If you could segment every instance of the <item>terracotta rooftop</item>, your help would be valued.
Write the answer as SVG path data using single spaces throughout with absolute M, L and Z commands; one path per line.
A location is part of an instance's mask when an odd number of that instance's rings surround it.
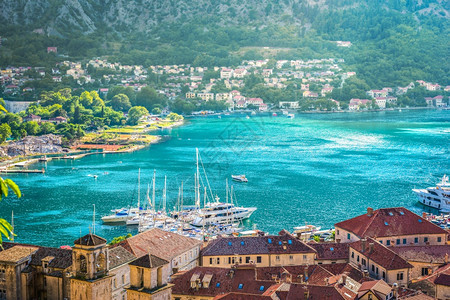
M 403 258 L 408 261 L 432 263 L 443 264 L 445 263 L 446 257 L 449 258 L 450 254 L 450 245 L 427 245 L 423 246 L 411 246 L 391 247 L 390 249 L 395 252 Z
M 386 237 L 404 235 L 433 234 L 446 234 L 445 230 L 410 211 L 403 207 L 399 207 L 395 208 L 385 208 L 376 210 L 371 213 L 364 214 L 342 222 L 336 223 L 335 226 L 353 233 L 361 238 L 366 237 Z
M 103 238 L 94 234 L 92 234 L 90 233 L 80 238 L 75 241 L 74 242 L 75 245 L 94 246 L 100 245 L 102 244 L 106 244 L 107 240 Z
M 346 297 L 342 296 L 340 292 L 333 286 L 326 286 L 328 287 L 321 286 L 301 284 L 291 284 L 287 297 L 288 300 L 299 299 L 312 299 L 331 300 L 335 300 L 346 299 L 344 300 L 353 299 L 350 297 Z
M 365 255 L 368 259 L 373 261 L 381 266 L 387 270 L 392 270 L 408 268 L 414 267 L 406 261 L 397 254 L 385 246 L 374 240 L 368 237 L 366 241 L 362 240 L 356 242 L 350 243 L 350 253 L 353 249 Z M 365 242 L 365 249 L 363 252 L 363 245 Z M 373 250 L 372 247 L 373 244 Z
M 255 295 L 249 294 L 239 293 L 231 292 L 233 293 L 228 293 L 223 295 L 219 295 L 213 298 L 213 300 L 272 300 L 273 298 L 269 295 Z
M 141 257 L 130 263 L 130 265 L 132 265 L 147 268 L 156 268 L 170 263 L 168 261 L 155 256 L 150 254 L 148 254 Z
M 234 237 L 220 238 L 211 242 L 202 251 L 202 256 L 230 255 L 265 254 L 278 254 L 301 253 L 315 253 L 314 249 L 303 242 L 290 235 L 283 234 L 278 236 L 246 237 Z
M 136 259 L 136 257 L 122 247 L 118 247 L 110 248 L 108 251 L 109 265 L 110 269 L 114 269 L 116 267 L 120 266 Z
M 256 279 L 256 272 L 254 267 L 233 269 L 229 268 L 197 267 L 173 279 L 171 283 L 174 284 L 172 291 L 172 295 L 184 295 L 210 297 L 233 292 L 241 294 L 264 295 L 270 294 L 275 291 L 281 285 L 273 280 L 260 280 Z M 197 289 L 191 287 L 191 281 L 198 282 L 201 286 Z M 209 283 L 208 287 L 204 287 L 205 278 Z
M 0 261 L 7 262 L 15 263 L 27 257 L 32 255 L 34 253 L 40 248 L 37 247 L 36 247 L 16 245 L 0 252 Z
M 135 256 L 140 257 L 149 253 L 166 260 L 170 260 L 175 257 L 203 243 L 201 241 L 183 236 L 175 233 L 172 233 L 155 228 L 154 228 L 129 238 L 113 246 L 114 247 L 121 246 Z
M 3 242 L 3 247 L 5 250 L 0 252 L 0 258 L 3 252 L 8 251 L 12 248 L 16 249 L 16 247 L 29 248 L 36 249 L 33 254 L 31 258 L 30 265 L 37 266 L 41 266 L 43 260 L 50 258 L 48 266 L 52 268 L 62 269 L 66 269 L 72 265 L 72 250 L 69 250 L 57 248 L 44 247 L 25 244 L 20 244 L 7 242 Z
M 349 255 L 348 251 L 349 247 L 348 243 L 308 243 L 308 245 L 315 249 L 317 252 L 317 259 L 320 260 L 331 260 L 344 259 L 348 259 Z
M 387 298 L 385 296 L 389 294 L 391 292 L 391 288 L 385 281 L 381 280 L 376 280 L 372 281 L 368 281 L 363 283 L 362 284 L 358 291 L 358 297 L 361 297 L 360 298 L 364 295 L 369 291 L 372 291 L 379 299 L 383 299 Z
M 450 269 L 446 268 L 448 269 L 446 269 L 438 275 L 437 276 L 434 280 L 434 284 L 447 286 L 450 287 Z

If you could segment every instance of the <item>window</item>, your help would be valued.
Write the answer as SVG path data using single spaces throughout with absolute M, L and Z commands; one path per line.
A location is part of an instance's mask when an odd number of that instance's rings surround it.
M 220 262 L 220 258 L 218 256 L 216 262 L 219 266 Z
M 213 258 L 210 258 L 210 264 L 213 264 Z
M 216 285 L 216 288 L 219 288 L 220 287 L 220 283 L 219 281 Z
M 424 243 L 427 243 L 428 241 L 428 237 L 424 237 Z
M 361 262 L 362 260 L 362 265 L 366 266 L 366 261 L 363 257 L 362 259 Z
M 351 258 L 354 258 L 354 252 L 352 250 Z
M 262 260 L 261 256 L 257 256 L 257 263 L 261 263 L 262 261 Z
M 402 281 L 403 279 L 403 272 L 399 272 L 397 275 L 397 280 Z
M 375 272 L 375 267 L 372 263 L 372 272 Z
M 361 261 L 360 260 L 360 258 L 358 254 L 357 256 L 357 262 Z
M 379 270 L 377 266 L 376 268 L 376 274 L 378 275 L 379 274 Z
M 383 271 L 382 274 L 382 278 L 385 279 L 386 278 L 385 271 Z
M 369 300 L 373 300 L 372 294 L 369 294 L 368 297 Z
M 290 255 L 289 258 L 291 260 L 293 260 L 293 255 Z
M 405 237 L 403 240 L 403 244 L 407 244 L 407 239 Z
M 440 243 L 442 239 L 441 237 L 437 237 L 437 242 Z
M 347 239 L 351 240 L 350 239 L 350 233 L 347 234 Z
M 280 260 L 280 256 L 277 255 L 276 258 L 277 262 L 278 261 Z
M 259 288 L 260 291 L 264 291 L 264 286 L 260 286 L 260 290 Z
M 125 275 L 122 275 L 122 284 L 125 284 Z
M 426 268 L 422 268 L 422 276 L 424 276 L 428 275 L 428 270 L 430 269 Z
M 400 243 L 400 239 L 397 239 L 396 241 L 396 245 L 399 245 Z
M 48 286 L 47 285 L 47 280 L 46 279 L 48 278 L 44 277 L 43 280 L 44 287 Z
M 113 283 L 113 287 L 116 288 L 117 288 L 117 285 L 116 280 L 114 277 Z
M 418 243 L 418 237 L 415 237 L 414 239 L 414 243 Z
M 338 229 L 337 231 L 337 235 L 341 234 L 340 233 Z
M 250 258 L 251 257 L 247 256 L 245 261 L 247 264 L 250 263 Z
M 242 257 L 239 257 L 239 263 L 242 264 Z
M 383 244 L 383 241 L 382 240 L 378 241 L 382 244 Z
M 387 246 L 390 246 L 390 240 L 387 240 L 386 243 Z
M 303 255 L 303 260 L 306 260 L 307 259 L 307 255 Z

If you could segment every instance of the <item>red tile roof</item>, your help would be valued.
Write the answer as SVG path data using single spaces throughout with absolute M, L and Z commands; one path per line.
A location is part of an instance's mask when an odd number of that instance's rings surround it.
M 105 239 L 101 237 L 90 233 L 80 238 L 73 242 L 76 245 L 95 246 L 103 244 L 106 244 L 106 239 Z
M 440 264 L 444 264 L 446 260 L 450 255 L 450 245 L 428 245 L 424 246 L 407 246 L 395 247 L 389 248 L 398 254 L 406 260 L 410 261 L 431 263 Z
M 238 237 L 220 238 L 211 242 L 202 251 L 202 256 L 231 255 L 269 254 L 279 254 L 302 253 L 315 253 L 314 249 L 291 235 L 284 234 L 279 236 L 249 237 Z
M 317 259 L 320 260 L 327 260 L 348 259 L 349 256 L 348 253 L 349 246 L 348 243 L 317 243 L 313 242 L 315 243 L 308 243 L 308 245 L 315 249 L 317 252 Z
M 371 215 L 365 214 L 358 216 L 348 220 L 337 223 L 335 226 L 353 233 L 360 238 L 367 237 L 374 237 L 372 238 L 406 235 L 429 234 L 446 234 L 445 230 L 410 211 L 403 207 L 399 207 L 395 208 L 386 208 L 375 210 Z
M 392 270 L 408 268 L 414 267 L 396 253 L 385 246 L 374 240 L 368 237 L 367 241 L 361 240 L 350 244 L 350 253 L 353 249 L 361 253 L 369 259 L 381 266 L 387 270 Z M 363 243 L 366 243 L 365 250 L 363 252 Z M 371 250 L 371 245 L 374 247 Z
M 291 284 L 287 298 L 288 300 L 308 299 L 321 299 L 326 300 L 353 299 L 349 297 L 345 299 L 334 286 L 330 287 L 319 286 L 302 284 Z
M 170 261 L 173 258 L 201 244 L 201 241 L 183 236 L 175 233 L 172 233 L 155 228 L 154 228 L 129 238 L 113 246 L 122 246 L 136 257 L 140 257 L 146 254 L 150 253 L 156 256 Z

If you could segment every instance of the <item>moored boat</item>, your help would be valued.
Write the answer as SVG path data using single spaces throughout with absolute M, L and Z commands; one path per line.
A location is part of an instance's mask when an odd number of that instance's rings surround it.
M 231 175 L 233 181 L 242 182 L 248 182 L 248 180 L 245 175 Z
M 450 212 L 450 188 L 449 177 L 446 175 L 444 175 L 440 182 L 434 187 L 429 187 L 425 189 L 413 189 L 419 199 L 419 203 L 423 204 L 423 205 L 437 209 L 442 212 Z

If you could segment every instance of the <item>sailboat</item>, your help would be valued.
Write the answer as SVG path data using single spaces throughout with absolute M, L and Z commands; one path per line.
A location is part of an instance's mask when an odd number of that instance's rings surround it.
M 101 219 L 103 223 L 125 223 L 130 219 L 134 217 L 139 215 L 140 207 L 139 199 L 140 187 L 138 187 L 138 206 L 137 208 L 123 208 L 112 210 L 113 214 L 105 216 L 104 215 Z M 139 168 L 138 179 L 138 186 L 140 185 L 140 170 Z
M 220 202 L 220 198 L 218 196 L 212 197 L 212 194 L 206 172 L 205 173 L 206 182 L 210 190 L 211 197 L 215 201 L 206 203 L 207 194 L 205 186 L 204 203 L 203 208 L 200 208 L 200 186 L 199 163 L 201 160 L 198 149 L 196 148 L 197 168 L 196 177 L 196 205 L 198 208 L 195 218 L 191 223 L 193 226 L 200 227 L 228 224 L 239 222 L 250 217 L 257 208 L 252 206 L 248 208 L 235 206 L 233 202 L 233 186 L 231 186 L 230 203 L 228 203 L 228 181 L 226 181 L 226 191 L 227 197 L 226 202 Z

